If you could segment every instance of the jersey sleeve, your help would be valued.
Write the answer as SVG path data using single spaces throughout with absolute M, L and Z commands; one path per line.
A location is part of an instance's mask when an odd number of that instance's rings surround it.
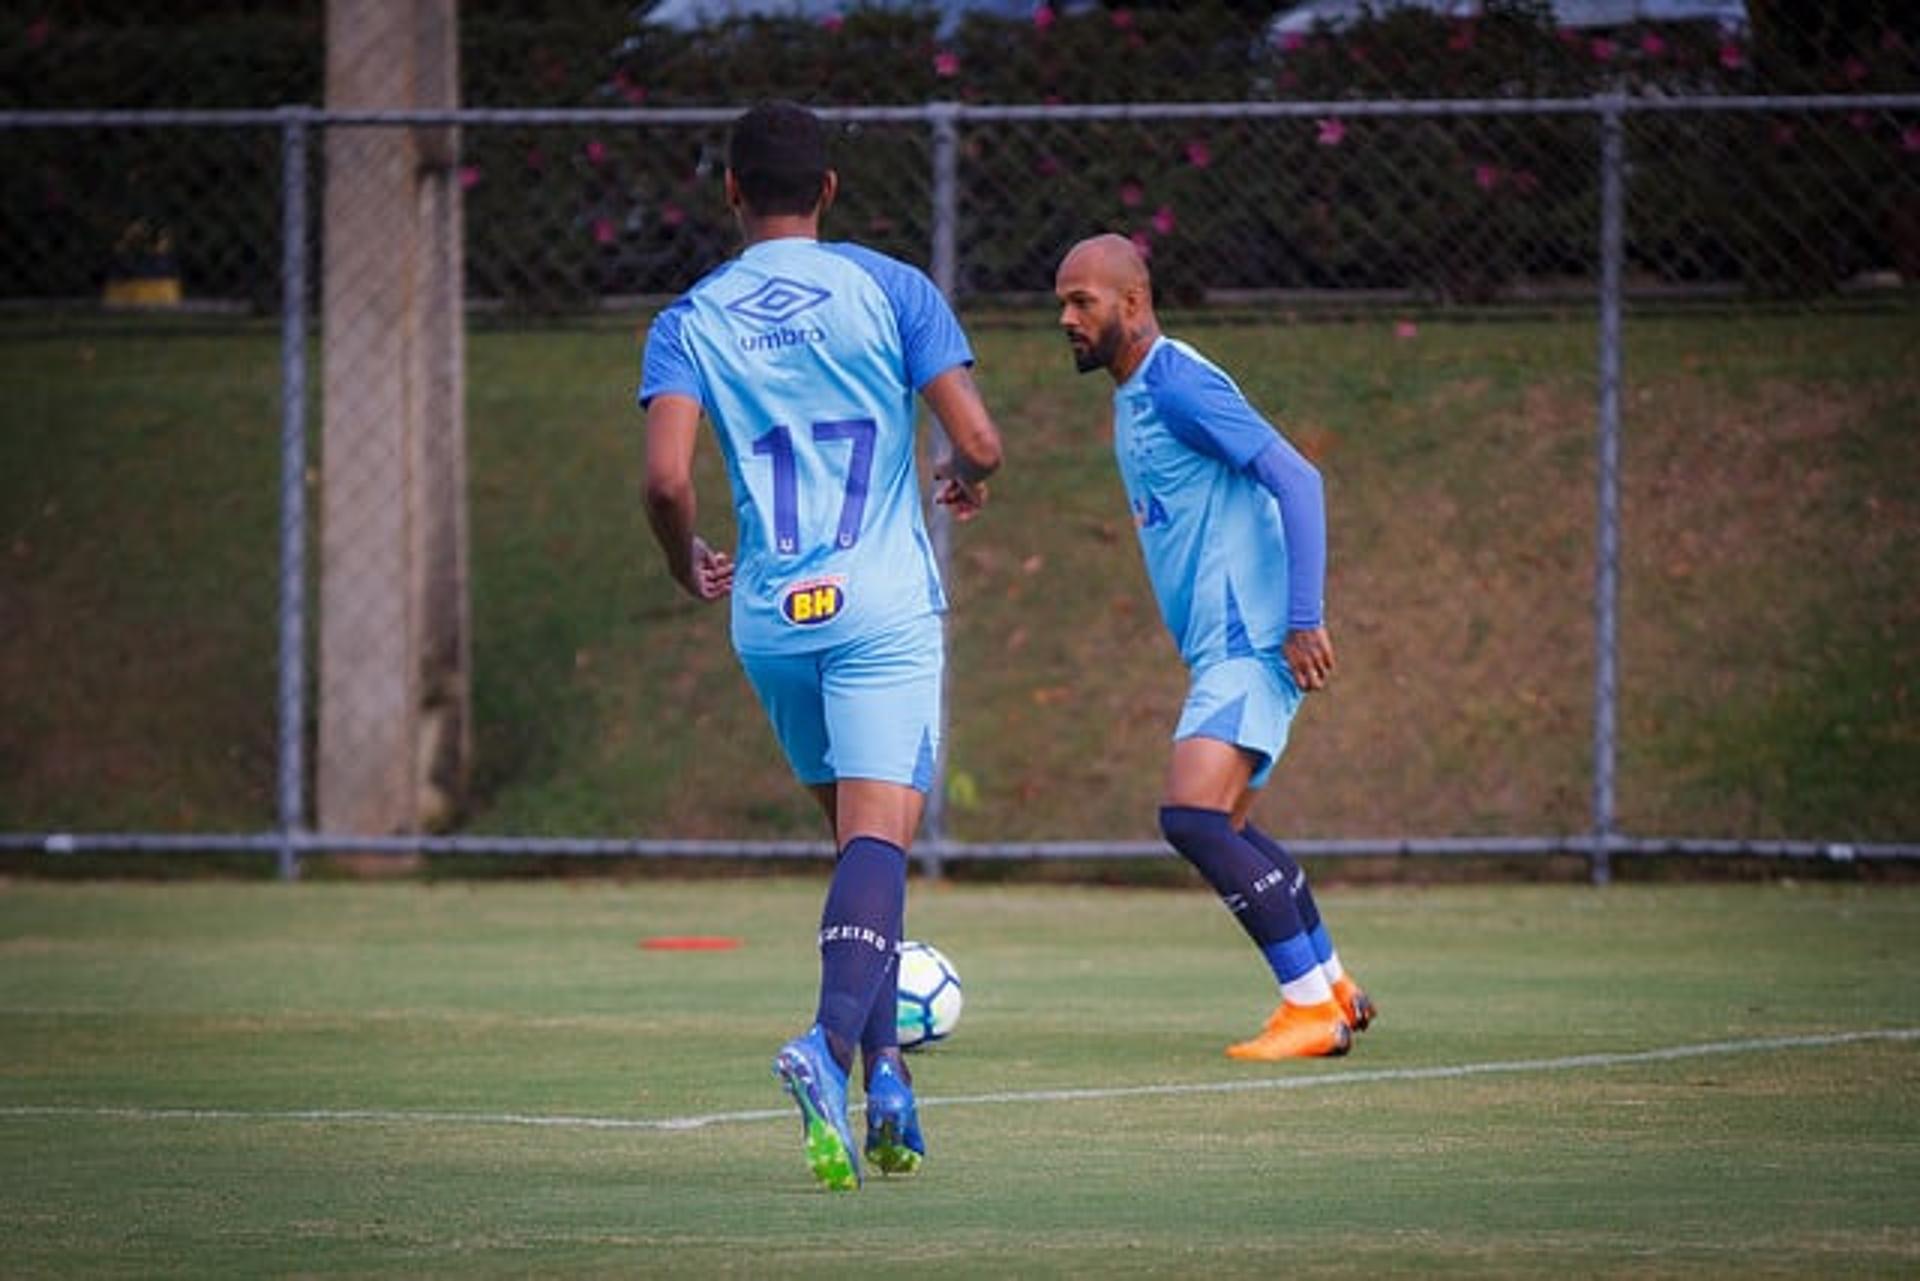
M 973 364 L 974 358 L 964 332 L 946 299 L 925 272 L 861 245 L 842 242 L 821 246 L 856 263 L 878 283 L 893 310 L 900 328 L 907 380 L 916 392 L 951 367 Z
M 683 340 L 681 327 L 692 308 L 684 297 L 659 313 L 650 326 L 642 360 L 642 375 L 637 399 L 643 409 L 658 395 L 671 393 L 685 395 L 697 401 L 702 401 L 701 382 L 698 371 Z
M 1277 437 L 1273 427 L 1253 409 L 1241 392 L 1224 373 L 1204 362 L 1177 357 L 1159 361 L 1150 385 L 1156 409 L 1171 432 L 1191 449 L 1219 460 L 1236 469 L 1244 468 Z
M 1317 468 L 1284 438 L 1269 432 L 1269 444 L 1248 463 L 1246 470 L 1273 495 L 1279 506 L 1286 542 L 1289 578 L 1288 624 L 1291 629 L 1312 629 L 1324 625 L 1324 591 L 1327 551 L 1323 481 Z

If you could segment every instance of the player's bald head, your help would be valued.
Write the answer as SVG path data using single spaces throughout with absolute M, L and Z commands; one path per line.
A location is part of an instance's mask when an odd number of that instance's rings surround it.
M 1144 257 L 1131 240 L 1115 234 L 1100 234 L 1078 242 L 1064 255 L 1056 274 L 1056 294 L 1062 305 L 1061 326 L 1074 351 L 1076 366 L 1083 373 L 1102 367 L 1121 380 L 1149 350 L 1158 330 L 1153 314 L 1150 281 Z
M 1071 247 L 1063 259 L 1057 273 L 1057 283 L 1064 284 L 1069 279 L 1116 293 L 1124 293 L 1134 289 L 1145 291 L 1149 289 L 1149 275 L 1146 261 L 1132 241 L 1118 234 L 1106 233 L 1081 240 Z

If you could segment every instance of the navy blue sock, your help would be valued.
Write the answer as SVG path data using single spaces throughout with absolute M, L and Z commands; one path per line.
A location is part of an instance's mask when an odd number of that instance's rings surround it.
M 841 850 L 826 897 L 819 936 L 822 967 L 816 1022 L 824 1029 L 835 1056 L 843 1068 L 850 1066 L 878 990 L 891 964 L 896 964 L 905 898 L 905 857 L 903 851 L 890 842 L 870 837 L 856 837 Z
M 864 1054 L 870 1056 L 878 1052 L 898 1045 L 898 999 L 897 995 L 898 957 L 897 953 L 889 959 L 872 1001 L 860 1037 L 860 1045 Z
M 1308 884 L 1305 872 L 1280 843 L 1249 820 L 1243 827 L 1241 835 L 1285 873 L 1303 925 L 1313 943 L 1318 960 L 1325 962 L 1333 953 L 1331 940 Z
M 1202 874 L 1265 956 L 1283 985 L 1317 967 L 1317 959 L 1292 895 L 1288 891 L 1286 874 L 1269 858 L 1232 828 L 1229 815 L 1222 811 L 1168 805 L 1160 810 L 1161 829 L 1172 846 Z

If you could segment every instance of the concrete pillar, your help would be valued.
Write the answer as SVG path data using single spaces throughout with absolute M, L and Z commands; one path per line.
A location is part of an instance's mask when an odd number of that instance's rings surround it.
M 461 224 L 457 131 L 436 127 L 333 128 L 327 131 L 324 211 L 322 511 L 317 809 L 321 830 L 362 834 L 405 833 L 442 826 L 458 808 L 470 757 Z M 432 109 L 458 106 L 455 0 L 329 0 L 326 103 L 335 110 Z

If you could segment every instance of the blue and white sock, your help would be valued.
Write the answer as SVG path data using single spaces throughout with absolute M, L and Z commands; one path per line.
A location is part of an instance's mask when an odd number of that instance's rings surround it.
M 826 897 L 819 936 L 822 965 L 817 1021 L 826 1032 L 832 1051 L 843 1068 L 850 1067 L 854 1049 L 861 1044 L 877 996 L 897 959 L 905 897 L 905 854 L 891 843 L 874 837 L 856 837 L 841 850 Z
M 1229 815 L 1222 811 L 1168 805 L 1160 810 L 1161 829 L 1173 847 L 1201 873 L 1262 953 L 1280 985 L 1283 997 L 1289 1004 L 1316 1005 L 1333 999 L 1330 987 L 1283 870 L 1231 826 Z
M 1304 927 L 1314 948 L 1317 960 L 1329 983 L 1338 981 L 1345 973 L 1308 884 L 1305 872 L 1277 840 L 1248 820 L 1242 830 L 1243 837 L 1285 872 Z

